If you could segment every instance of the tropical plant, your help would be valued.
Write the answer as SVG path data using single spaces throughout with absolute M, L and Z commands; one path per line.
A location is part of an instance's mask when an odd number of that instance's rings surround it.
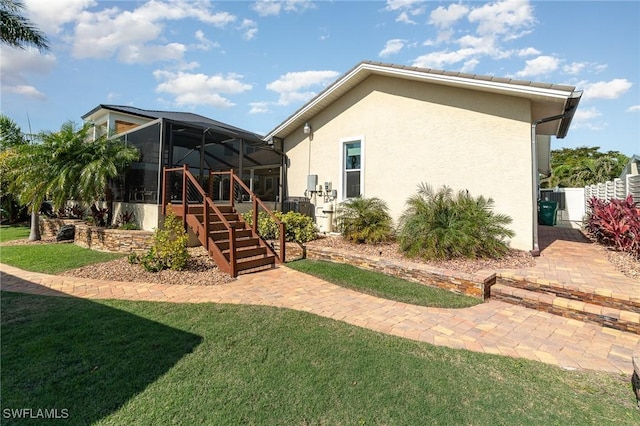
M 31 230 L 28 241 L 40 240 L 39 209 L 47 195 L 52 178 L 50 166 L 51 160 L 51 152 L 42 144 L 22 144 L 13 147 L 3 159 L 3 174 L 8 183 L 7 190 L 19 203 L 26 206 L 31 216 Z
M 12 119 L 0 113 L 0 208 L 2 208 L 2 219 L 12 223 L 22 220 L 27 215 L 27 209 L 17 201 L 16 197 L 8 191 L 10 180 L 9 178 L 11 169 L 10 165 L 11 157 L 16 154 L 13 152 L 16 147 L 27 144 L 27 140 L 20 128 Z
M 0 0 L 0 42 L 16 48 L 23 49 L 28 45 L 34 46 L 42 51 L 49 50 L 47 37 L 28 20 L 23 15 L 25 8 L 24 4 L 18 0 Z
M 285 240 L 291 242 L 305 243 L 317 239 L 317 229 L 311 217 L 297 212 L 280 213 L 282 212 L 273 212 L 274 216 L 284 224 L 285 228 Z M 258 215 L 258 223 L 257 230 L 259 235 L 263 238 L 269 240 L 278 238 L 279 234 L 278 226 L 274 219 L 266 211 L 260 211 Z M 251 227 L 253 222 L 252 210 L 243 214 L 243 220 Z
M 586 231 L 601 244 L 614 247 L 618 250 L 629 253 L 640 260 L 640 209 L 636 207 L 632 196 L 629 194 L 625 200 L 613 199 L 607 201 L 596 198 L 593 198 L 588 201 L 589 213 L 586 226 Z
M 187 248 L 188 236 L 184 228 L 181 220 L 171 212 L 165 218 L 163 228 L 154 230 L 153 243 L 147 254 L 141 257 L 137 255 L 133 254 L 128 257 L 129 263 L 140 263 L 148 272 L 158 272 L 165 269 L 182 270 L 185 268 L 190 256 Z
M 542 187 L 582 187 L 613 179 L 618 177 L 629 160 L 627 156 L 617 151 L 600 152 L 598 147 L 579 147 L 577 148 L 564 148 L 551 151 L 551 166 L 552 172 L 549 177 L 542 179 L 541 183 Z
M 139 151 L 120 140 L 110 139 L 105 135 L 91 141 L 91 134 L 92 126 L 88 123 L 79 128 L 72 122 L 65 122 L 58 131 L 44 133 L 40 136 L 44 144 L 50 147 L 52 153 L 51 170 L 53 177 L 50 185 L 53 203 L 58 208 L 66 203 L 69 199 L 81 200 L 91 205 L 90 208 L 96 224 L 103 223 L 110 224 L 113 207 L 113 194 L 109 186 L 109 180 L 116 177 L 126 169 L 131 163 L 139 158 Z M 97 215 L 101 214 L 101 208 L 95 204 L 101 199 L 105 199 L 107 205 L 105 217 L 98 220 Z
M 337 215 L 338 226 L 342 234 L 346 239 L 357 243 L 376 244 L 388 241 L 393 237 L 393 232 L 392 221 L 387 204 L 382 200 L 376 197 L 368 198 L 360 197 L 356 197 L 343 202 L 338 206 Z
M 400 219 L 399 234 L 398 238 L 401 250 L 410 257 L 421 257 L 427 259 L 449 259 L 458 257 L 477 258 L 499 258 L 508 252 L 509 248 L 504 239 L 514 236 L 514 232 L 505 227 L 512 221 L 509 216 L 492 213 L 493 199 L 480 196 L 475 199 L 465 191 L 460 191 L 454 195 L 453 190 L 445 186 L 435 192 L 429 184 L 421 183 L 416 194 L 410 197 L 407 202 L 407 208 Z

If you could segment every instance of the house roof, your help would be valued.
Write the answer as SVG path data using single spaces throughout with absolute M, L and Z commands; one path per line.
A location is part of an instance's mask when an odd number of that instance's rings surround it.
M 538 134 L 554 135 L 559 138 L 563 138 L 567 132 L 582 93 L 571 86 L 519 80 L 504 78 L 405 66 L 371 61 L 363 61 L 335 81 L 294 113 L 282 123 L 265 136 L 266 141 L 274 137 L 283 138 L 287 136 L 348 91 L 370 76 L 379 75 L 467 89 L 526 98 L 532 100 L 532 123 L 546 117 L 563 115 L 562 119 L 543 123 L 537 127 Z
M 253 142 L 262 142 L 262 136 L 252 132 L 224 123 L 194 113 L 184 112 L 163 111 L 153 110 L 147 110 L 130 106 L 101 104 L 96 107 L 81 117 L 84 120 L 88 120 L 102 110 L 107 110 L 150 119 L 164 119 L 173 121 L 204 129 L 209 129 L 233 137 L 241 138 Z

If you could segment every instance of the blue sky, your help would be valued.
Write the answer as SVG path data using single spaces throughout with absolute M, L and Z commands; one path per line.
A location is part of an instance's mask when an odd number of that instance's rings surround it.
M 108 1 L 86 0 L 23 0 L 28 9 L 27 17 L 48 35 L 52 49 L 48 53 L 0 47 L 1 109 L 26 131 L 57 130 L 66 120 L 81 122 L 80 117 L 100 103 L 126 105 L 147 109 L 190 111 L 262 134 L 268 133 L 317 93 L 362 60 L 369 60 L 576 86 L 585 92 L 567 138 L 553 141 L 552 147 L 600 146 L 602 151 L 617 150 L 627 155 L 640 154 L 640 2 L 532 1 L 424 1 L 402 0 L 374 1 L 197 1 L 175 0 Z

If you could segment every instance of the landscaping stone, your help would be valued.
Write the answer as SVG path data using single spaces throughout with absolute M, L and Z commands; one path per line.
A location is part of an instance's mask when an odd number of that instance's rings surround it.
M 56 235 L 56 241 L 67 241 L 74 240 L 75 236 L 75 226 L 73 225 L 62 225 Z

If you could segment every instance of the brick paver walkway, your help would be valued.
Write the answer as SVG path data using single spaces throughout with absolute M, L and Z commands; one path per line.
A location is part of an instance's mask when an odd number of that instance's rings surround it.
M 525 277 L 530 277 L 562 283 L 565 287 L 621 299 L 640 301 L 640 281 L 627 277 L 618 271 L 606 258 L 602 249 L 596 246 L 586 239 L 579 230 L 569 228 L 540 226 L 539 230 L 541 254 L 535 261 L 535 267 L 508 271 L 509 274 Z
M 640 336 L 577 321 L 493 300 L 471 308 L 455 310 L 421 307 L 382 299 L 346 289 L 284 267 L 255 274 L 243 275 L 236 281 L 226 285 L 214 286 L 163 285 L 144 283 L 126 283 L 55 276 L 26 272 L 0 263 L 0 285 L 2 290 L 51 295 L 61 295 L 97 299 L 119 299 L 192 303 L 207 302 L 273 306 L 305 311 L 384 333 L 453 348 L 462 348 L 474 351 L 536 360 L 566 368 L 588 369 L 629 374 L 633 371 L 631 357 L 633 352 L 640 350 Z

